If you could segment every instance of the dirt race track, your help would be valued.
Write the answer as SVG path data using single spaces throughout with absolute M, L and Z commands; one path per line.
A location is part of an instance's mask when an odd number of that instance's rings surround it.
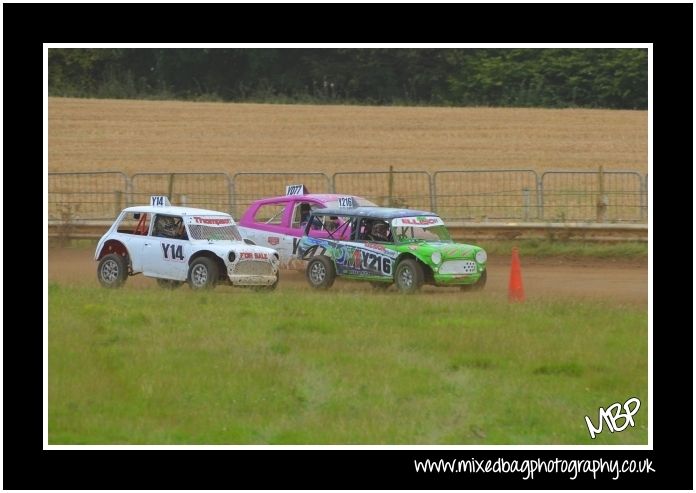
M 647 264 L 643 262 L 618 262 L 606 260 L 588 259 L 573 261 L 558 259 L 523 259 L 522 264 L 523 285 L 528 299 L 572 298 L 605 300 L 613 302 L 647 304 L 648 298 L 648 279 Z M 51 248 L 48 255 L 48 280 L 54 282 L 99 286 L 96 277 L 96 263 L 93 259 L 93 249 L 65 249 Z M 505 258 L 491 258 L 489 262 L 489 274 L 485 294 L 502 298 L 506 295 L 509 276 L 510 260 Z M 279 290 L 294 289 L 309 289 L 303 273 L 294 271 L 282 271 Z M 139 275 L 128 279 L 125 289 L 159 289 L 153 280 Z M 339 279 L 331 290 L 339 291 L 372 290 L 368 283 L 345 281 Z M 425 286 L 421 295 L 447 294 L 463 296 L 457 288 L 439 288 Z M 232 287 L 219 287 L 223 289 L 233 291 Z M 389 293 L 396 295 L 392 287 Z

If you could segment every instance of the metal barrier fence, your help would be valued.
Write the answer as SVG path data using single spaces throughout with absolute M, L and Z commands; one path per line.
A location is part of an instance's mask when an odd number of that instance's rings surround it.
M 48 216 L 50 220 L 60 220 L 66 222 L 85 219 L 114 219 L 127 203 L 128 179 L 124 173 L 118 172 L 90 172 L 85 173 L 48 173 Z
M 641 219 L 647 223 L 648 211 L 648 174 L 646 173 L 644 177 L 643 186 L 643 198 L 641 206 L 642 206 L 641 211 Z
M 232 186 L 228 175 L 224 173 L 137 173 L 131 177 L 131 190 L 129 196 L 129 205 L 148 204 L 150 195 L 167 195 L 172 205 L 185 205 L 198 208 L 229 212 L 232 212 Z
M 471 171 L 438 171 L 433 174 L 433 192 L 436 210 L 440 215 L 449 219 L 474 220 L 520 220 L 527 221 L 539 219 L 539 210 L 538 177 L 534 170 L 473 170 Z
M 126 206 L 148 203 L 149 195 L 167 195 L 173 205 L 184 205 L 228 212 L 238 219 L 250 203 L 256 199 L 284 194 L 288 184 L 304 184 L 311 193 L 336 192 L 363 196 L 381 205 L 434 211 L 447 220 L 484 221 L 535 221 L 648 222 L 648 175 L 627 171 L 548 171 L 539 176 L 532 170 L 443 170 L 431 174 L 421 171 L 339 172 L 330 177 L 323 173 L 236 173 L 232 177 L 225 173 L 136 173 L 129 178 L 122 172 L 70 173 L 48 173 L 48 211 L 50 220 L 63 221 L 112 219 Z
M 431 187 L 430 176 L 427 172 L 413 171 L 384 171 L 382 172 L 341 172 L 333 174 L 333 189 L 338 193 L 349 193 L 366 198 L 381 206 L 400 207 L 421 210 L 434 210 Z
M 542 174 L 540 187 L 542 195 L 543 213 L 543 220 L 556 222 L 577 221 L 620 222 L 637 222 L 643 220 L 643 207 L 644 197 L 642 180 L 640 174 L 635 172 L 605 171 L 580 172 L 576 171 L 550 171 Z
M 310 193 L 331 193 L 330 179 L 323 173 L 236 173 L 233 178 L 234 211 L 233 216 L 238 219 L 252 201 L 260 198 L 284 195 L 286 190 L 286 186 L 292 184 L 304 184 Z

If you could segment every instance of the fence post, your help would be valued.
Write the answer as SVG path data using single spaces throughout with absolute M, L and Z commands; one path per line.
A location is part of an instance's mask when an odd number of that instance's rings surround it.
M 530 196 L 530 190 L 527 188 L 523 188 L 523 211 L 524 222 L 528 222 L 529 218 Z
M 434 176 L 428 173 L 429 178 L 429 182 L 430 204 L 430 210 L 437 213 L 435 203 L 436 202 L 435 197 L 435 183 Z
M 646 174 L 642 180 L 641 178 L 641 190 L 640 199 L 641 215 L 640 213 L 641 220 L 647 220 L 647 203 L 648 185 L 647 181 L 649 176 Z
M 543 180 L 544 174 L 542 173 L 541 177 L 537 177 L 536 182 L 537 180 L 537 198 L 538 216 L 539 220 L 544 220 L 544 197 Z
M 175 174 L 174 173 L 170 173 L 169 177 L 168 190 L 168 197 L 172 200 L 174 199 L 173 194 L 173 187 Z
M 187 204 L 187 195 L 185 194 L 180 194 L 179 197 L 179 205 L 184 206 L 188 205 Z
M 115 216 L 117 217 L 123 208 L 121 205 L 122 201 L 122 192 L 117 190 L 115 191 L 114 192 L 114 203 L 115 201 L 114 208 Z
M 597 222 L 605 222 L 608 199 L 604 191 L 604 177 L 603 166 L 599 166 L 599 173 L 598 177 L 599 181 L 599 194 L 596 206 L 597 208 Z
M 393 184 L 394 186 L 393 179 L 394 181 L 393 174 L 393 166 L 389 166 L 388 185 L 388 201 L 387 205 L 388 207 L 392 207 L 393 201 Z

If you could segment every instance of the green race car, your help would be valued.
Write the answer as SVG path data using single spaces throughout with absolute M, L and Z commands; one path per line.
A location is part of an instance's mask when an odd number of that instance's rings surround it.
M 337 276 L 369 281 L 377 288 L 387 289 L 393 283 L 402 293 L 414 293 L 424 284 L 443 286 L 459 286 L 464 290 L 478 290 L 484 288 L 486 281 L 486 252 L 481 247 L 453 242 L 442 219 L 432 212 L 380 207 L 355 207 L 348 202 L 344 207 L 329 209 L 318 209 L 312 212 L 297 249 L 297 257 L 307 262 L 306 276 L 310 286 L 319 289 L 329 288 Z

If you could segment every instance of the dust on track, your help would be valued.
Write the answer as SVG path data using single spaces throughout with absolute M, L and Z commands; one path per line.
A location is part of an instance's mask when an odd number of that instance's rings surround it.
M 523 259 L 521 263 L 524 288 L 528 299 L 555 298 L 594 299 L 625 303 L 648 304 L 648 272 L 646 263 L 639 261 L 618 261 L 590 258 L 573 261 L 559 258 Z M 96 263 L 93 258 L 93 249 L 73 248 L 50 248 L 48 254 L 48 282 L 99 286 L 96 276 Z M 488 296 L 504 298 L 507 293 L 510 264 L 509 258 L 493 257 L 488 262 L 488 281 L 484 293 Z M 278 290 L 310 289 L 303 272 L 283 270 L 281 274 L 281 279 Z M 332 290 L 338 292 L 372 291 L 368 283 L 338 279 Z M 125 289 L 159 289 L 154 280 L 138 275 L 128 279 Z M 464 296 L 457 288 L 440 288 L 425 285 L 421 295 Z M 232 292 L 237 288 L 219 287 Z M 387 294 L 396 295 L 392 287 Z

